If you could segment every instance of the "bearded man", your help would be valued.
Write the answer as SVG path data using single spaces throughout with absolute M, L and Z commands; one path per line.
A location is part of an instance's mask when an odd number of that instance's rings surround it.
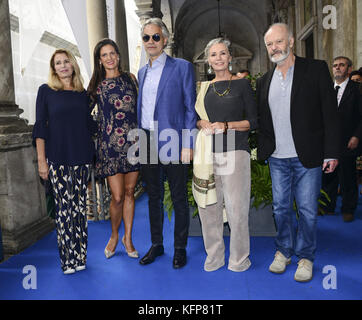
M 264 37 L 266 47 L 270 60 L 277 65 L 257 81 L 257 98 L 259 121 L 258 144 L 258 158 L 269 163 L 272 181 L 273 203 L 273 213 L 277 229 L 275 258 L 268 270 L 274 273 L 283 273 L 287 265 L 291 263 L 291 257 L 295 254 L 298 259 L 298 266 L 293 279 L 302 282 L 311 281 L 313 274 L 313 265 L 316 249 L 316 229 L 318 206 L 318 201 L 321 185 L 322 170 L 327 173 L 333 172 L 338 164 L 339 152 L 339 124 L 337 112 L 337 101 L 328 67 L 325 61 L 301 58 L 293 54 L 294 37 L 287 24 L 277 23 L 269 28 Z M 299 216 L 297 232 L 293 229 L 293 203 L 295 199 Z

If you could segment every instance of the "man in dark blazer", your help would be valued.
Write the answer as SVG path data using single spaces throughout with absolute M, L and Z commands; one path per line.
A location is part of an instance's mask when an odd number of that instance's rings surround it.
M 140 264 L 145 265 L 152 263 L 156 258 L 164 253 L 163 240 L 163 175 L 168 178 L 175 215 L 174 249 L 173 267 L 177 269 L 183 267 L 186 263 L 186 251 L 189 223 L 189 213 L 187 195 L 188 164 L 192 158 L 192 141 L 191 136 L 187 134 L 196 128 L 196 122 L 197 118 L 195 109 L 196 91 L 193 65 L 186 60 L 173 58 L 169 56 L 164 52 L 169 36 L 167 28 L 160 18 L 151 18 L 145 22 L 142 28 L 142 37 L 145 50 L 149 57 L 148 63 L 138 71 L 139 91 L 137 113 L 139 126 L 147 134 L 147 150 L 148 158 L 146 163 L 141 163 L 141 174 L 146 184 L 146 188 L 149 198 L 149 212 L 152 246 L 144 257 L 140 260 Z
M 333 84 L 326 62 L 298 57 L 293 54 L 294 38 L 288 26 L 284 24 L 279 23 L 271 26 L 266 33 L 264 38 L 269 57 L 276 66 L 257 81 L 257 98 L 259 122 L 258 143 L 258 158 L 269 162 L 272 181 L 273 201 L 273 210 L 277 231 L 277 235 L 275 241 L 277 249 L 273 263 L 269 267 L 270 272 L 283 273 L 287 265 L 291 263 L 291 257 L 294 253 L 299 259 L 297 270 L 294 277 L 296 281 L 305 282 L 312 279 L 316 245 L 316 228 L 318 205 L 321 183 L 322 169 L 329 173 L 334 171 L 338 163 L 339 153 L 339 125 L 337 113 L 337 103 L 333 88 Z M 293 227 L 293 217 L 292 208 L 295 199 L 299 214 L 297 235 Z
M 360 154 L 361 149 L 359 146 L 362 136 L 362 100 L 360 94 L 358 85 L 349 79 L 349 75 L 352 70 L 352 62 L 348 57 L 340 56 L 334 59 L 333 66 L 333 73 L 335 81 L 334 87 L 337 94 L 338 108 L 338 113 L 341 124 L 341 156 L 339 159 L 339 165 L 336 171 L 331 174 L 323 174 L 322 183 L 322 189 L 327 193 L 330 198 L 330 202 L 326 202 L 324 195 L 322 198 L 328 205 L 324 207 L 327 214 L 334 214 L 335 210 L 338 190 L 338 185 L 340 185 L 342 200 L 342 205 L 341 210 L 344 222 L 350 222 L 354 220 L 354 213 L 357 206 L 358 198 L 358 187 L 357 180 L 356 159 Z

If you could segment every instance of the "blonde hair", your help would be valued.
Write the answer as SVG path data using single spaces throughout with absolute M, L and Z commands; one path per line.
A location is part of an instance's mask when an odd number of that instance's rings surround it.
M 54 57 L 58 54 L 66 54 L 71 63 L 73 67 L 72 82 L 73 91 L 83 92 L 84 88 L 83 83 L 83 78 L 81 75 L 79 66 L 73 54 L 69 51 L 65 49 L 57 49 L 53 54 L 50 60 L 50 65 L 48 81 L 48 86 L 54 90 L 58 91 L 60 90 L 64 90 L 64 86 L 55 71 Z

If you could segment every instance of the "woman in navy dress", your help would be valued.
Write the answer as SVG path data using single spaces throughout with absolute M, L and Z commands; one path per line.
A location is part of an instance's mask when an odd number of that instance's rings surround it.
M 103 39 L 96 46 L 94 50 L 94 71 L 88 87 L 88 92 L 94 104 L 98 105 L 98 133 L 96 157 L 96 177 L 101 178 L 106 178 L 112 195 L 110 206 L 110 214 L 112 231 L 110 239 L 104 251 L 106 258 L 110 258 L 114 255 L 119 238 L 119 228 L 123 218 L 125 233 L 121 240 L 128 254 L 131 258 L 138 258 L 138 253 L 132 243 L 132 232 L 135 202 L 134 193 L 139 173 L 139 164 L 134 165 L 129 162 L 127 156 L 128 150 L 134 142 L 128 141 L 127 136 L 130 130 L 137 128 L 136 106 L 137 102 L 137 83 L 134 75 L 121 71 L 119 50 L 115 42 L 109 39 Z
M 87 254 L 86 190 L 90 174 L 90 168 L 94 155 L 94 146 L 91 136 L 96 128 L 93 124 L 89 110 L 89 99 L 83 86 L 83 82 L 78 65 L 73 55 L 68 50 L 58 49 L 51 57 L 48 83 L 39 87 L 36 103 L 36 120 L 33 130 L 33 138 L 36 144 L 38 160 L 38 168 L 40 177 L 45 180 L 50 179 L 54 195 L 56 211 L 55 219 L 57 232 L 57 238 L 62 269 L 65 274 L 70 274 L 85 269 Z

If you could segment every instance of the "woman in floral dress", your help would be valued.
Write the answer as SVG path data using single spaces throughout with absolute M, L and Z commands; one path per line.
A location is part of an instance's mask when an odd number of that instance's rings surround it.
M 123 218 L 125 233 L 121 240 L 129 256 L 138 259 L 138 253 L 133 246 L 132 237 L 132 232 L 135 202 L 134 193 L 139 171 L 139 164 L 132 165 L 128 160 L 127 152 L 134 142 L 126 140 L 130 130 L 137 128 L 136 106 L 137 102 L 137 83 L 134 75 L 121 71 L 119 50 L 115 42 L 109 39 L 103 39 L 94 48 L 94 71 L 87 90 L 94 104 L 98 104 L 98 133 L 95 170 L 97 178 L 106 178 L 111 191 L 112 197 L 110 205 L 110 213 L 112 232 L 110 239 L 104 251 L 106 258 L 112 257 L 115 253 L 119 238 L 119 228 Z

